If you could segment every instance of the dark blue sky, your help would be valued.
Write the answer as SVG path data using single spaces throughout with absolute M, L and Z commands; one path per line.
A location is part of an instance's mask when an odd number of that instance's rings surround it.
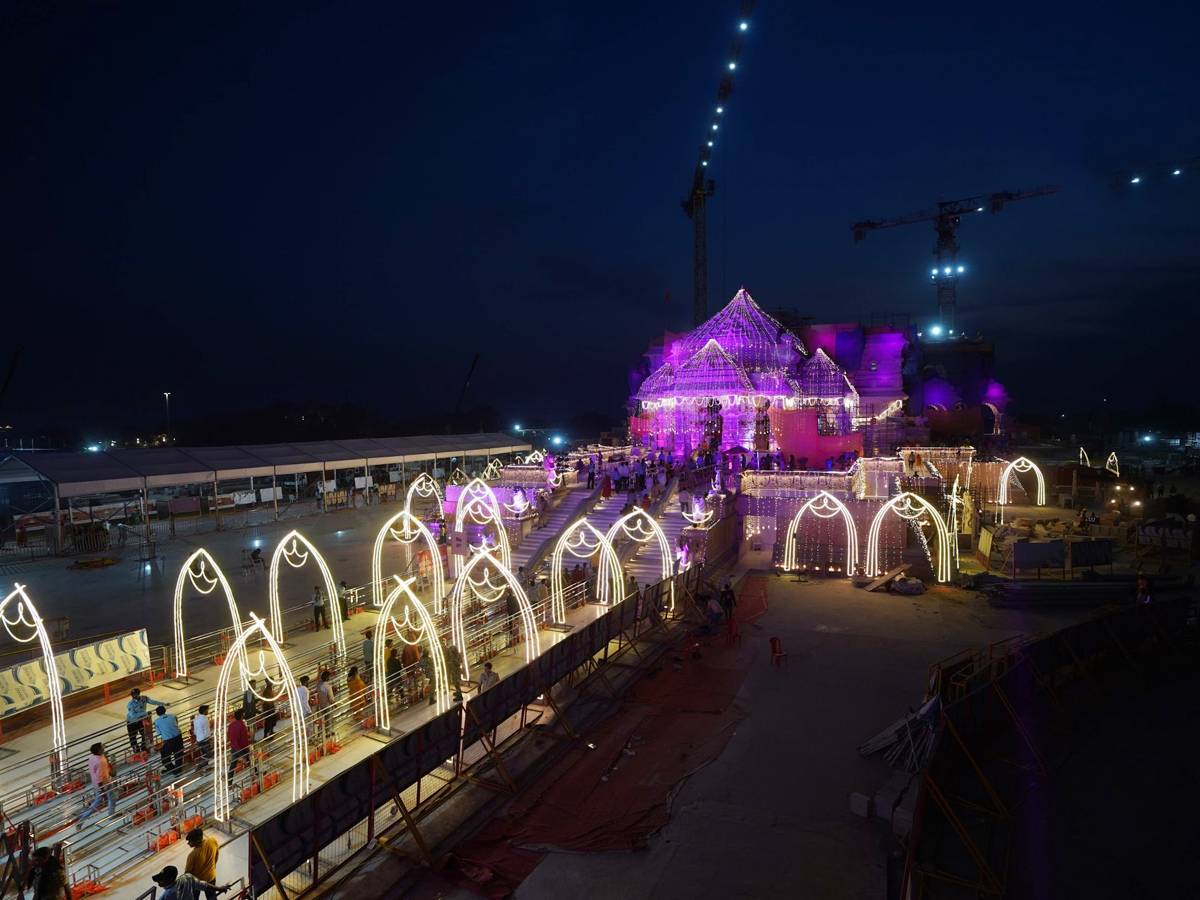
M 3 331 L 26 346 L 1 417 L 19 428 L 76 417 L 95 429 L 157 419 L 165 389 L 178 416 L 289 398 L 351 399 L 395 417 L 452 408 L 473 352 L 483 353 L 467 402 L 491 402 L 514 417 L 620 406 L 629 365 L 655 332 L 690 320 L 691 227 L 680 209 L 736 24 L 736 1 L 652 4 L 83 4 L 6 3 L 0 9 L 0 51 L 4 68 Z M 745 284 L 764 307 L 791 306 L 819 320 L 849 320 L 879 309 L 933 316 L 932 230 L 923 224 L 881 232 L 854 246 L 849 222 L 910 213 L 941 199 L 1056 182 L 1063 190 L 963 224 L 959 322 L 997 341 L 998 373 L 1024 409 L 1093 404 L 1099 394 L 1133 409 L 1149 393 L 1190 394 L 1200 283 L 1200 173 L 1117 192 L 1107 186 L 1113 172 L 1200 155 L 1196 4 L 804 4 L 759 0 L 711 168 L 718 190 L 710 206 L 710 303 Z

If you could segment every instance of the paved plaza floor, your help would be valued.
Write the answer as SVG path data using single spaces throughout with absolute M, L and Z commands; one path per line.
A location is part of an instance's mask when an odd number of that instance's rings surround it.
M 914 598 L 863 592 L 840 580 L 803 584 L 788 576 L 770 580 L 770 612 L 744 632 L 743 647 L 755 657 L 736 701 L 749 714 L 717 761 L 688 779 L 673 801 L 672 822 L 639 854 L 550 854 L 516 892 L 517 900 L 539 900 L 572 896 L 636 900 L 666 897 L 718 898 L 772 896 L 882 899 L 886 890 L 885 858 L 890 845 L 885 825 L 851 815 L 848 802 L 850 792 L 872 793 L 886 781 L 889 769 L 882 757 L 861 758 L 857 745 L 922 701 L 927 666 L 967 647 L 984 645 L 1016 634 L 1052 630 L 1077 619 L 1079 612 L 1037 613 L 992 607 L 975 595 L 943 588 Z M 411 896 L 421 900 L 468 900 L 472 895 L 431 874 Z M 789 655 L 786 669 L 769 667 L 769 637 L 778 636 Z

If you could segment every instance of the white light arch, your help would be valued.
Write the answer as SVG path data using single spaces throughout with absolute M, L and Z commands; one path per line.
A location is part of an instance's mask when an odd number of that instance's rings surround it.
M 584 517 L 573 522 L 561 535 L 554 548 L 551 564 L 551 592 L 552 616 L 555 622 L 564 622 L 566 617 L 562 571 L 564 554 L 568 553 L 578 559 L 589 559 L 599 551 L 600 557 L 597 579 L 597 592 L 599 601 L 606 604 L 615 602 L 623 597 L 623 587 L 620 562 L 611 544 L 601 532 Z
M 455 530 L 460 532 L 468 515 L 472 524 L 495 524 L 500 563 L 507 569 L 511 568 L 511 551 L 499 503 L 492 490 L 482 479 L 475 478 L 464 487 L 456 503 Z M 456 567 L 459 565 L 456 556 Z
M 518 602 L 519 612 L 526 633 L 525 650 L 526 662 L 532 662 L 540 653 L 540 638 L 531 604 L 521 584 L 508 567 L 504 565 L 494 556 L 489 548 L 483 547 L 476 551 L 457 578 L 451 597 L 451 618 L 452 638 L 460 653 L 463 679 L 469 677 L 469 665 L 467 661 L 465 634 L 463 624 L 463 601 L 472 570 L 477 566 L 491 564 L 497 568 L 507 585 L 513 592 Z
M 373 662 L 375 677 L 374 701 L 377 727 L 386 730 L 390 729 L 390 708 L 386 678 L 385 640 L 389 621 L 397 635 L 404 643 L 419 643 L 424 639 L 431 658 L 434 676 L 432 688 L 437 715 L 449 710 L 450 684 L 445 659 L 436 627 L 428 612 L 411 589 L 412 579 L 403 579 L 399 576 L 392 576 L 397 584 L 389 593 L 381 605 L 373 648 Z M 393 614 L 394 607 L 401 594 L 405 594 L 404 623 L 398 623 Z M 404 633 L 409 627 L 421 633 L 416 642 L 409 642 Z M 410 622 L 409 611 L 416 609 L 420 629 Z
M 381 607 L 384 601 L 384 577 L 382 573 L 382 551 L 388 533 L 397 541 L 407 546 L 415 543 L 418 537 L 423 537 L 430 553 L 433 573 L 432 586 L 434 593 L 434 614 L 441 614 L 446 587 L 440 549 L 430 529 L 406 507 L 387 521 L 377 534 L 372 553 L 372 602 L 375 607 Z M 403 522 L 400 533 L 393 526 L 399 521 Z
M 855 520 L 846 505 L 827 491 L 821 491 L 805 503 L 800 509 L 789 525 L 784 554 L 784 570 L 796 569 L 796 539 L 802 518 L 806 512 L 810 512 L 820 518 L 828 519 L 840 514 L 846 529 L 847 549 L 846 577 L 852 577 L 859 558 L 857 531 Z
M 1106 460 L 1105 469 L 1120 478 L 1119 465 L 1117 455 L 1114 450 Z
M 285 559 L 294 569 L 303 566 L 311 553 L 317 562 L 325 586 L 326 596 L 326 614 L 331 622 L 339 657 L 345 657 L 345 643 L 344 626 L 337 598 L 337 588 L 332 575 L 324 559 L 311 542 L 295 529 L 282 538 L 273 554 L 269 571 L 270 626 L 276 641 L 282 644 L 283 638 L 279 592 L 280 561 Z M 303 544 L 304 550 L 299 549 L 299 544 Z
M 499 459 L 491 459 L 483 471 L 480 477 L 486 481 L 499 479 L 503 470 L 504 466 Z
M 413 502 L 415 498 L 427 499 L 431 497 L 436 499 L 439 516 L 443 511 L 444 506 L 442 493 L 437 482 L 425 472 L 421 472 L 411 483 L 406 493 L 405 508 L 411 512 L 413 508 Z
M 1025 457 L 1021 457 L 1009 463 L 1004 469 L 1000 479 L 998 502 L 1000 510 L 1000 519 L 1003 523 L 1003 507 L 1011 501 L 1009 497 L 1009 479 L 1012 472 L 1024 473 L 1032 470 L 1036 476 L 1037 481 L 1036 506 L 1045 506 L 1045 486 L 1042 471 L 1032 461 Z
M 924 498 L 906 491 L 884 504 L 876 514 L 870 527 L 866 555 L 864 562 L 866 575 L 874 577 L 882 574 L 879 564 L 879 533 L 884 517 L 890 509 L 902 518 L 911 521 L 927 514 L 931 517 L 937 532 L 938 542 L 938 558 L 936 574 L 937 581 L 943 583 L 949 581 L 951 576 L 951 563 L 950 538 L 944 521 L 934 506 Z
M 42 620 L 26 591 L 25 585 L 14 583 L 14 588 L 0 603 L 0 621 L 10 636 L 20 643 L 30 643 L 37 639 L 42 650 L 51 710 L 52 736 L 52 746 L 51 751 L 56 771 L 66 764 L 65 717 L 62 702 L 62 685 L 58 672 L 53 648 Z M 13 629 L 18 626 L 32 630 L 32 634 L 23 637 Z M 10 605 L 15 600 L 15 617 L 9 617 Z
M 1079 460 L 1079 464 L 1087 467 L 1091 467 L 1090 459 L 1084 448 L 1081 445 L 1079 453 L 1080 455 Z
M 220 584 L 229 607 L 235 638 L 240 638 L 242 631 L 242 620 L 232 590 L 222 570 L 208 551 L 202 548 L 192 553 L 182 565 L 174 588 L 173 612 L 175 635 L 175 677 L 186 677 L 188 674 L 182 612 L 182 597 L 185 584 L 189 581 L 195 589 L 204 595 L 208 595 Z M 206 570 L 210 564 L 216 577 L 209 580 Z M 197 561 L 201 564 L 199 571 L 194 571 L 193 567 Z
M 642 544 L 656 538 L 660 552 L 662 579 L 670 581 L 670 590 L 669 611 L 673 613 L 675 606 L 675 588 L 672 565 L 673 553 L 670 543 L 658 522 L 643 509 L 639 507 L 632 512 L 618 519 L 610 528 L 605 537 L 615 550 L 619 532 Z
M 263 621 L 255 613 L 250 613 L 253 624 L 242 632 L 222 666 L 216 691 L 213 725 L 214 773 L 213 786 L 214 795 L 213 814 L 218 821 L 227 821 L 231 805 L 228 780 L 225 776 L 229 765 L 229 750 L 226 724 L 231 712 L 229 705 L 229 685 L 235 656 L 246 656 L 245 648 L 250 638 L 258 632 L 274 656 L 280 678 L 272 678 L 267 671 L 263 650 L 259 648 L 256 670 L 245 673 L 276 689 L 273 693 L 263 693 L 251 688 L 260 700 L 273 702 L 288 697 L 292 705 L 291 749 L 292 761 L 292 802 L 296 802 L 309 792 L 309 768 L 307 738 L 307 711 L 301 711 L 296 681 L 280 646 Z

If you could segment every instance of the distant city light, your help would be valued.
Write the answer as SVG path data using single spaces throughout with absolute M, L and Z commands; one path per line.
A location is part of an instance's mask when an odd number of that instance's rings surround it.
M 708 141 L 707 143 L 709 147 L 712 147 L 713 145 L 713 141 Z
M 736 68 L 736 63 L 731 61 L 729 64 L 729 69 L 731 70 L 735 70 Z
M 702 166 L 707 166 L 708 164 L 708 162 L 706 161 L 702 161 Z
M 931 328 L 931 334 L 935 336 L 939 336 L 942 330 L 940 326 L 936 325 Z
M 514 430 L 518 431 L 522 431 L 522 427 L 519 423 L 514 425 Z
M 715 111 L 719 114 L 723 113 L 723 107 L 718 106 Z
M 978 207 L 976 211 L 983 211 L 983 207 Z
M 1175 170 L 1174 170 L 1172 174 L 1177 176 L 1181 174 L 1181 170 L 1177 169 Z
M 99 452 L 101 448 L 97 445 L 89 445 L 86 449 L 90 452 Z
M 714 123 L 712 126 L 712 130 L 716 131 L 719 127 L 718 124 Z
M 1147 435 L 1143 436 L 1143 441 L 1145 442 L 1149 442 L 1151 441 L 1151 437 L 1150 435 Z
M 561 445 L 563 440 L 560 436 L 554 436 L 552 439 L 552 443 L 556 445 Z
M 948 274 L 947 275 L 951 273 L 951 269 L 947 266 L 944 270 L 944 274 Z
M 748 28 L 748 23 L 744 22 L 742 22 L 739 27 L 741 31 L 746 31 Z
M 1132 184 L 1136 184 L 1140 183 L 1140 177 L 1134 177 L 1131 181 Z
M 961 273 L 964 271 L 964 267 L 959 265 L 957 270 L 960 274 Z

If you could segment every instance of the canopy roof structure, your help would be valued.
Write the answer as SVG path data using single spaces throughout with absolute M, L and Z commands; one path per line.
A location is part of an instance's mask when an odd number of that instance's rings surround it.
M 312 471 L 354 468 L 459 457 L 531 451 L 533 446 L 504 433 L 469 434 L 321 441 L 259 445 L 186 448 L 153 448 L 91 452 L 52 452 L 12 451 L 0 458 L 0 482 L 45 481 L 52 484 L 63 498 L 250 477 L 272 477 Z

